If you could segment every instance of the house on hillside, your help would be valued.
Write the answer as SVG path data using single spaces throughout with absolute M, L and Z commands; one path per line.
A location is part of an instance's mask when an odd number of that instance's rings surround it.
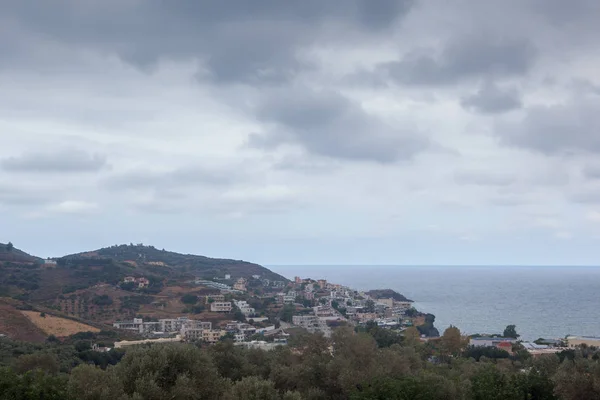
M 204 330 L 202 333 L 202 340 L 208 343 L 215 343 L 219 341 L 222 337 L 226 335 L 227 332 L 223 330 Z
M 145 288 L 149 286 L 150 282 L 147 278 L 142 277 L 142 278 L 137 279 L 136 282 L 137 283 L 139 288 Z
M 247 280 L 243 278 L 239 278 L 233 286 L 233 289 L 236 290 L 244 292 L 247 291 L 246 284 L 247 284 Z
M 212 294 L 214 295 L 209 295 L 205 296 L 205 304 L 208 304 L 212 302 L 221 302 L 225 301 L 225 296 L 221 294 Z
M 232 309 L 232 303 L 230 302 L 215 302 L 211 303 L 211 312 L 228 313 L 230 313 Z

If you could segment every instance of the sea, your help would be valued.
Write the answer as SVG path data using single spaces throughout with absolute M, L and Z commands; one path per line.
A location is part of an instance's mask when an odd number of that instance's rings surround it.
M 436 315 L 435 325 L 441 332 L 452 324 L 466 334 L 489 333 L 502 333 L 506 325 L 513 324 L 523 340 L 534 340 L 538 338 L 562 338 L 568 335 L 600 336 L 600 267 L 570 267 L 464 266 L 350 266 L 330 265 L 288 266 L 268 266 L 274 271 L 292 280 L 296 275 L 303 278 L 324 279 L 360 290 L 391 288 L 404 295 L 415 302 L 415 307 L 420 311 Z

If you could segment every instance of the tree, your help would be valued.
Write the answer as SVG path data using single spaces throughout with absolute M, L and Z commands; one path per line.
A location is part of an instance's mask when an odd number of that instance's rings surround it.
M 40 370 L 52 374 L 57 374 L 60 369 L 60 365 L 57 356 L 45 353 L 35 353 L 20 356 L 17 360 L 15 366 L 16 371 L 22 374 L 29 371 Z
M 443 349 L 445 353 L 450 355 L 454 355 L 460 352 L 463 347 L 464 342 L 459 329 L 453 326 L 449 326 L 444 332 L 441 338 L 441 342 Z
M 11 252 L 14 248 L 13 244 L 11 242 L 8 242 L 7 246 L 6 244 L 6 250 L 7 252 Z
M 235 309 L 233 317 L 234 320 L 240 322 L 246 322 L 246 318 L 245 316 L 239 308 L 235 307 Z
M 279 396 L 273 382 L 268 380 L 265 380 L 255 376 L 251 376 L 242 379 L 234 384 L 229 392 L 225 394 L 225 399 L 230 400 L 278 400 Z
M 182 303 L 190 305 L 196 304 L 198 300 L 198 298 L 196 295 L 190 294 L 189 293 L 184 295 L 181 298 Z
M 413 327 L 408 327 L 403 333 L 404 338 L 403 341 L 405 345 L 410 346 L 416 346 L 420 344 L 420 334 L 417 328 Z
M 503 333 L 503 337 L 517 339 L 520 335 L 517 334 L 516 329 L 516 325 L 508 325 L 505 329 Z
M 365 306 L 364 308 L 365 312 L 367 312 L 371 313 L 375 311 L 375 302 L 372 300 L 370 299 L 365 302 Z
M 283 308 L 282 310 L 280 319 L 285 322 L 291 323 L 293 318 L 293 316 L 296 310 L 294 305 L 290 304 L 286 304 Z

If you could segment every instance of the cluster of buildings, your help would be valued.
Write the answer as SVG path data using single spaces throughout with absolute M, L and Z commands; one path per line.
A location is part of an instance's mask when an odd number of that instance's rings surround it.
M 228 281 L 229 284 L 233 279 L 231 274 L 225 274 L 224 277 L 216 277 L 211 280 L 197 279 L 195 282 L 196 284 L 220 290 L 224 292 L 241 293 L 245 293 L 248 289 L 249 279 L 242 277 L 236 279 L 232 286 L 218 281 Z M 265 288 L 283 288 L 287 285 L 285 281 L 279 281 L 263 278 L 259 275 L 252 275 L 251 280 L 260 281 L 260 284 Z
M 214 329 L 211 322 L 190 319 L 185 316 L 172 319 L 160 319 L 156 321 L 145 321 L 141 318 L 135 318 L 130 321 L 119 321 L 112 324 L 114 328 L 132 331 L 144 335 L 147 339 L 132 341 L 123 341 L 115 343 L 116 348 L 146 343 L 162 343 L 186 341 L 202 341 L 208 343 L 216 343 L 227 335 L 233 339 L 235 343 L 252 347 L 267 349 L 273 348 L 272 342 L 278 345 L 287 344 L 286 332 L 276 329 L 274 325 L 263 328 L 257 328 L 249 324 L 236 321 L 229 321 L 222 324 L 220 328 Z M 258 333 L 266 337 L 280 336 L 271 342 L 250 341 L 250 338 Z
M 342 320 L 352 325 L 362 324 L 373 321 L 382 327 L 401 330 L 413 325 L 413 319 L 406 314 L 412 307 L 412 301 L 398 301 L 392 298 L 376 299 L 364 292 L 360 292 L 339 284 L 330 283 L 323 279 L 318 280 L 306 279 L 295 277 L 294 282 L 287 290 L 277 294 L 277 301 L 280 305 L 295 304 L 303 307 L 299 314 L 292 316 L 292 324 L 312 332 L 323 332 L 327 337 L 331 332 L 330 326 Z M 313 305 L 309 310 L 306 305 Z M 297 304 L 301 300 L 302 304 Z
M 131 283 L 135 284 L 138 288 L 145 288 L 149 286 L 150 282 L 147 278 L 143 277 L 138 277 L 128 276 L 124 278 L 123 283 L 127 283 L 125 284 Z
M 160 319 L 157 321 L 145 321 L 141 318 L 135 318 L 130 321 L 118 321 L 113 323 L 113 327 L 119 329 L 133 331 L 140 334 L 151 337 L 164 337 L 173 336 L 173 334 L 180 334 L 182 338 L 190 340 L 197 340 L 201 339 L 210 342 L 215 342 L 226 333 L 220 334 L 219 330 L 216 331 L 212 329 L 212 323 L 210 322 L 190 319 L 186 317 L 179 317 L 172 319 Z

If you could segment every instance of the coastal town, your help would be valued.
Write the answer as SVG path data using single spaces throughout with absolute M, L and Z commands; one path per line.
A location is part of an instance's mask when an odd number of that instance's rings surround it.
M 143 337 L 139 340 L 121 341 L 115 343 L 116 349 L 144 343 L 199 342 L 210 345 L 229 338 L 238 346 L 268 350 L 287 344 L 290 336 L 297 332 L 318 333 L 330 338 L 335 327 L 349 326 L 355 329 L 369 325 L 403 334 L 409 329 L 410 334 L 415 335 L 423 342 L 434 342 L 440 340 L 439 332 L 433 326 L 433 316 L 420 312 L 414 308 L 412 301 L 392 290 L 359 291 L 327 280 L 296 277 L 290 282 L 263 279 L 257 274 L 248 279 L 225 274 L 222 278 L 217 277 L 212 280 L 196 279 L 193 284 L 211 289 L 212 293 L 199 299 L 209 312 L 223 318 L 216 322 L 184 316 L 146 320 L 142 317 L 124 321 L 114 321 L 113 328 L 133 332 Z M 591 337 L 569 336 L 563 339 L 539 339 L 534 342 L 520 341 L 516 335 L 475 335 L 467 337 L 466 345 L 476 348 L 495 348 L 511 354 L 522 349 L 534 356 L 557 353 L 566 349 L 583 345 L 600 347 L 600 338 Z M 267 291 L 260 291 L 261 295 L 253 297 L 271 300 L 272 309 L 281 311 L 275 316 L 266 309 L 259 310 L 249 304 L 249 285 L 258 283 Z M 125 277 L 124 283 L 134 283 L 141 288 L 148 284 L 146 278 Z M 234 282 L 231 286 L 223 281 Z
M 298 330 L 313 333 L 320 333 L 330 338 L 333 328 L 341 326 L 357 326 L 371 323 L 400 332 L 410 327 L 425 325 L 426 316 L 413 308 L 413 302 L 390 290 L 372 293 L 357 290 L 321 279 L 317 280 L 297 277 L 290 282 L 262 279 L 258 274 L 249 278 L 232 278 L 230 273 L 212 280 L 198 279 L 192 283 L 212 291 L 200 299 L 208 313 L 225 317 L 216 323 L 186 316 L 148 320 L 142 316 L 124 321 L 115 321 L 112 327 L 144 336 L 141 340 L 116 342 L 115 347 L 123 347 L 140 343 L 190 341 L 200 341 L 210 344 L 226 338 L 232 339 L 236 344 L 266 349 L 285 344 L 290 333 Z M 147 288 L 148 278 L 128 276 L 124 278 L 123 285 L 133 285 L 137 288 Z M 258 310 L 247 301 L 253 297 L 267 300 L 271 307 Z M 249 284 L 261 286 L 260 296 L 252 296 L 248 294 Z M 274 317 L 271 310 L 280 310 L 280 315 Z M 226 285 L 225 281 L 234 281 L 233 285 Z M 236 315 L 235 321 L 225 318 Z

